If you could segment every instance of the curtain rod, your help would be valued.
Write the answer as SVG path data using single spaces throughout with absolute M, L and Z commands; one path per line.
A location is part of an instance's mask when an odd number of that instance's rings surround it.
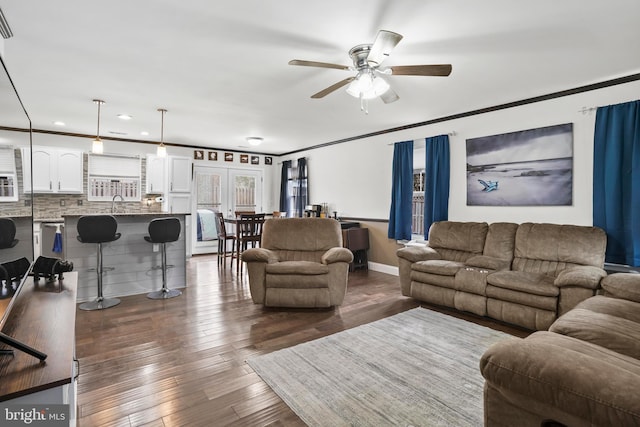
M 452 131 L 446 134 L 446 135 L 450 136 L 454 136 L 458 134 L 454 131 Z M 391 146 L 395 144 L 396 143 L 389 143 L 386 145 Z
M 584 106 L 577 112 L 581 112 L 583 115 L 588 114 L 596 110 L 600 107 L 584 107 Z
M 308 157 L 301 157 L 296 160 L 298 160 L 303 158 L 307 160 L 308 162 L 310 158 Z M 279 161 L 281 162 L 277 162 L 276 165 L 282 165 L 284 161 Z M 293 165 L 293 160 L 292 162 L 292 167 Z

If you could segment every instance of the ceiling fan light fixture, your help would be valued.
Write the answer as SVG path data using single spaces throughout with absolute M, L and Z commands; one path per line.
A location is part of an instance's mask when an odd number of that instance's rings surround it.
M 104 147 L 99 135 L 100 125 L 100 115 L 101 105 L 105 103 L 103 100 L 95 99 L 92 101 L 98 105 L 98 112 L 96 139 L 92 141 L 92 154 L 103 154 Z
M 263 138 L 259 137 L 247 137 L 246 139 L 247 143 L 253 146 L 258 146 L 262 144 L 263 140 Z
M 390 87 L 388 83 L 383 78 L 376 76 L 370 71 L 368 72 L 363 72 L 359 73 L 355 80 L 351 82 L 347 88 L 347 93 L 356 98 L 369 99 L 375 98 L 385 93 Z

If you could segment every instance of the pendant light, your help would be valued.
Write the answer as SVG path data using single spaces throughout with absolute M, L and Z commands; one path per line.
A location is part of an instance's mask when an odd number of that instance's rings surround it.
M 98 108 L 97 133 L 96 138 L 92 143 L 92 154 L 103 154 L 103 145 L 102 141 L 99 136 L 100 126 L 100 113 L 101 105 L 105 103 L 103 100 L 95 99 L 92 101 L 98 105 Z
M 160 157 L 165 157 L 167 156 L 167 152 L 166 147 L 163 142 L 163 136 L 164 120 L 164 116 L 167 111 L 168 110 L 164 109 L 161 108 L 157 110 L 160 111 L 162 115 L 161 126 L 161 140 L 160 144 L 157 148 L 157 156 Z

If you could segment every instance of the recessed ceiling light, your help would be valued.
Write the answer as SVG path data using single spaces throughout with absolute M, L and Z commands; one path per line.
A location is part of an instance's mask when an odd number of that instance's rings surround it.
M 60 121 L 54 121 L 53 124 L 57 126 L 65 126 L 66 124 L 64 122 Z
M 146 131 L 142 131 L 141 133 L 140 131 L 140 135 L 144 136 L 148 136 L 149 134 L 150 133 Z
M 118 116 L 117 117 L 123 120 L 131 120 L 133 117 L 127 114 L 118 114 Z

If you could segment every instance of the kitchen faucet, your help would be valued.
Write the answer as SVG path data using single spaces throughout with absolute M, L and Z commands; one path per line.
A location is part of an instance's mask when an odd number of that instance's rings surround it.
M 116 198 L 120 197 L 120 202 L 124 202 L 124 201 L 123 197 L 119 194 L 117 194 L 113 196 L 112 201 L 111 212 L 112 214 L 115 213 L 115 206 Z

